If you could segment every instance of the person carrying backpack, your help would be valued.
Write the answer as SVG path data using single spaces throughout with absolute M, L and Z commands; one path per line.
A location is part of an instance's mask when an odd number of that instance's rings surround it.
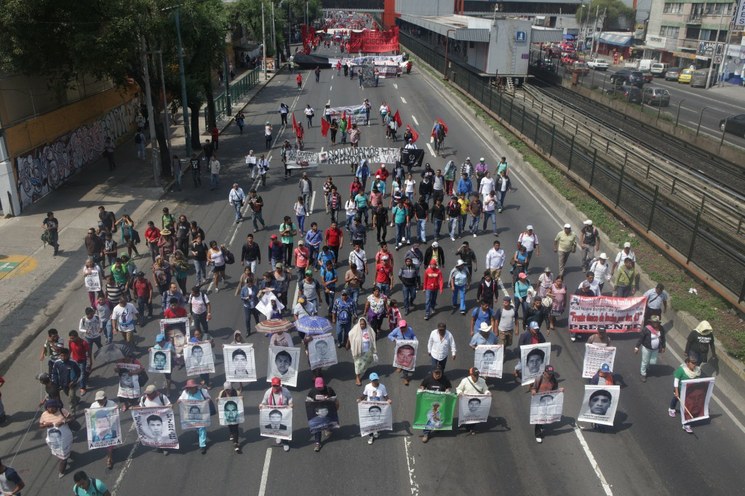
M 74 496 L 112 496 L 106 485 L 100 480 L 90 477 L 83 471 L 77 471 L 73 477 L 74 481 L 73 492 Z

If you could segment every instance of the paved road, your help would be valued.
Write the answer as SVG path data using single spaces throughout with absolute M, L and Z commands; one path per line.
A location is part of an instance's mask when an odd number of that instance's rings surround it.
M 327 371 L 342 403 L 340 418 L 343 426 L 319 454 L 314 453 L 302 411 L 297 407 L 291 452 L 274 449 L 272 441 L 258 437 L 257 405 L 266 386 L 264 374 L 245 392 L 246 416 L 242 455 L 233 454 L 225 428 L 210 428 L 210 451 L 200 456 L 194 431 L 181 434 L 181 451 L 166 457 L 138 445 L 129 420 L 124 420 L 125 444 L 116 450 L 114 471 L 105 472 L 102 452 L 86 452 L 82 434 L 78 433 L 72 470 L 83 469 L 103 479 L 120 494 L 249 494 L 369 494 L 414 495 L 480 493 L 517 494 L 728 494 L 743 489 L 739 469 L 745 462 L 741 408 L 722 397 L 722 403 L 712 402 L 712 419 L 688 435 L 665 413 L 671 392 L 672 372 L 680 361 L 679 353 L 667 354 L 645 385 L 638 382 L 638 358 L 631 353 L 635 337 L 616 337 L 619 352 L 615 371 L 625 380 L 614 430 L 604 433 L 575 429 L 575 420 L 582 397 L 582 343 L 571 343 L 564 332 L 551 334 L 552 358 L 566 390 L 564 421 L 549 428 L 543 445 L 536 444 L 528 420 L 529 397 L 524 388 L 507 379 L 489 381 L 494 395 L 490 421 L 477 436 L 440 432 L 425 446 L 411 429 L 416 384 L 426 373 L 428 360 L 420 352 L 414 383 L 404 387 L 388 363 L 393 349 L 386 339 L 379 342 L 382 364 L 376 367 L 394 402 L 394 432 L 384 434 L 372 447 L 359 437 L 354 398 L 361 390 L 353 384 L 353 367 L 346 351 L 341 353 L 342 362 Z M 269 120 L 278 127 L 277 105 L 281 99 L 299 111 L 309 102 L 318 113 L 328 99 L 334 105 L 355 105 L 367 96 L 375 109 L 384 99 L 423 135 L 423 143 L 435 116 L 444 119 L 451 129 L 446 144 L 446 159 L 487 157 L 491 165 L 507 150 L 502 143 L 489 135 L 433 81 L 420 72 L 394 80 L 383 80 L 379 88 L 364 88 L 325 69 L 318 84 L 308 72 L 299 98 L 292 75 L 279 75 L 247 110 L 247 130 L 241 137 L 233 127 L 221 138 L 220 157 L 227 168 L 220 191 L 196 190 L 188 186 L 162 203 L 206 227 L 210 239 L 227 242 L 237 254 L 250 225 L 233 225 L 232 209 L 226 200 L 228 186 L 236 179 L 246 190 L 249 184 L 240 158 L 250 148 L 263 149 L 263 122 Z M 6 392 L 6 406 L 14 417 L 0 438 L 5 462 L 17 452 L 13 465 L 20 470 L 32 494 L 69 494 L 70 475 L 59 481 L 41 432 L 31 422 L 39 393 L 30 377 L 39 370 L 37 345 L 25 350 L 5 378 L 16 384 Z M 544 265 L 557 266 L 549 245 L 565 219 L 555 216 L 559 206 L 547 203 L 542 183 L 530 181 L 525 166 L 512 159 L 515 192 L 508 195 L 506 211 L 498 218 L 502 245 L 511 248 L 524 224 L 534 224 L 545 251 L 534 259 L 533 280 Z M 459 351 L 456 361 L 448 362 L 447 376 L 457 384 L 472 364 L 472 354 L 468 348 L 468 321 L 449 306 L 449 290 L 440 297 L 437 315 L 426 323 L 422 318 L 422 295 L 417 296 L 418 309 L 407 318 L 423 345 L 435 323 L 444 320 L 455 335 Z M 281 177 L 278 153 L 273 151 L 273 173 L 263 194 L 270 228 L 256 236 L 263 247 L 297 196 L 297 176 L 286 182 Z M 240 269 L 230 267 L 231 289 L 211 296 L 216 314 L 210 326 L 218 350 L 231 340 L 232 329 L 241 329 L 242 313 L 233 291 Z M 73 328 L 87 300 L 85 294 L 76 288 L 56 320 L 59 330 Z M 328 173 L 345 192 L 352 178 L 347 166 L 328 166 L 311 173 L 317 190 Z M 95 369 L 91 388 L 105 388 L 113 398 L 116 385 L 110 367 Z M 386 145 L 382 128 L 375 118 L 371 126 L 363 128 L 362 145 Z M 466 237 L 479 256 L 479 269 L 494 236 Z M 250 339 L 257 349 L 257 370 L 266 370 L 266 337 L 253 335 Z M 312 384 L 310 372 L 304 367 L 293 395 L 298 404 Z M 329 146 L 317 126 L 307 133 L 306 146 L 313 151 Z M 460 240 L 454 243 L 446 238 L 441 242 L 446 251 L 446 272 L 452 267 Z M 577 256 L 571 258 L 567 286 L 575 289 L 581 278 Z M 141 349 L 152 343 L 157 324 L 153 320 L 139 333 Z M 325 227 L 328 217 L 318 212 L 309 218 Z M 221 356 L 212 382 L 222 384 Z M 435 168 L 444 166 L 444 159 L 426 155 Z M 161 204 L 143 217 L 157 219 Z M 469 308 L 475 300 L 475 287 L 468 292 Z M 514 358 L 505 363 L 505 371 L 513 370 Z M 394 261 L 401 265 L 403 252 L 397 252 Z M 394 286 L 394 297 L 401 298 L 400 287 Z M 376 251 L 372 243 L 367 243 L 368 255 Z M 183 371 L 173 377 L 183 385 Z M 726 411 L 738 412 L 735 421 Z M 317 196 L 314 211 L 320 210 Z

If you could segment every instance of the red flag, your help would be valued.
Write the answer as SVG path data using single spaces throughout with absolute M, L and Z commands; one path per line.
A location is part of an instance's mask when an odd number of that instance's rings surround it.
M 328 122 L 325 118 L 321 118 L 321 132 L 322 136 L 326 137 L 328 133 L 330 126 Z
M 399 128 L 402 126 L 402 121 L 400 117 L 399 112 L 397 109 L 393 117 L 393 118 Z
M 417 141 L 419 137 L 419 133 L 409 125 L 407 123 L 406 129 L 411 132 L 412 136 L 411 140 L 412 142 L 413 143 Z
M 341 120 L 345 121 L 347 120 L 346 111 L 344 110 L 342 115 Z
M 297 133 L 297 122 L 293 111 L 292 116 L 292 127 L 294 132 Z
M 437 118 L 436 121 L 437 122 L 442 126 L 445 133 L 446 136 L 448 132 L 448 128 L 447 126 L 441 118 Z

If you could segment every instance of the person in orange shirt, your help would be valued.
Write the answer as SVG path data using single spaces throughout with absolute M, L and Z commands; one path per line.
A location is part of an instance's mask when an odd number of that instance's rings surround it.
M 438 290 L 441 295 L 443 288 L 443 278 L 441 270 L 438 267 L 436 259 L 432 259 L 428 268 L 424 271 L 423 288 L 425 292 L 425 320 L 428 320 L 430 316 L 434 311 L 436 304 Z

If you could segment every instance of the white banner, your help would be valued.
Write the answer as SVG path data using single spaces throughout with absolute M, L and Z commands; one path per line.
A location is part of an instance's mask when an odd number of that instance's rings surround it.
M 261 405 L 259 411 L 259 430 L 260 436 L 276 438 L 286 440 L 292 440 L 292 431 L 293 411 L 291 406 L 285 405 Z
M 588 297 L 571 294 L 569 304 L 568 331 L 576 333 L 596 333 L 598 326 L 604 325 L 609 333 L 641 332 L 642 328 L 646 297 Z
M 562 419 L 564 393 L 559 390 L 556 390 L 547 392 L 537 393 L 531 396 L 530 411 L 530 425 L 541 424 L 549 424 L 558 422 Z
M 401 157 L 401 148 L 377 147 L 372 146 L 370 147 L 360 147 L 356 148 L 346 147 L 335 148 L 319 152 L 314 152 L 291 150 L 287 152 L 287 160 L 288 168 L 300 168 L 315 167 L 321 164 L 340 165 L 359 164 L 362 159 L 367 159 L 370 164 L 395 164 Z
M 397 340 L 395 343 L 395 347 L 393 355 L 393 368 L 400 368 L 407 371 L 414 371 L 416 367 L 416 357 L 418 349 L 418 340 L 414 339 L 415 340 Z
M 141 386 L 139 383 L 139 371 L 141 370 L 141 366 L 137 364 L 121 363 L 117 363 L 116 368 L 118 372 L 119 380 L 117 396 L 124 398 L 139 398 L 141 395 Z
M 88 450 L 92 449 L 105 448 L 122 444 L 120 420 L 118 406 L 107 408 L 85 409 L 85 418 L 87 434 Z
M 586 348 L 583 365 L 583 369 L 582 378 L 592 378 L 604 363 L 607 363 L 612 371 L 614 370 L 614 362 L 617 348 L 593 344 L 585 344 Z
M 708 377 L 682 381 L 679 389 L 681 421 L 684 424 L 700 420 L 709 418 L 709 404 L 713 392 L 715 377 Z
M 211 373 L 215 373 L 214 357 L 211 344 L 208 342 L 201 342 L 197 343 L 188 343 L 184 348 L 184 357 L 187 376 L 193 376 L 201 374 Z
M 358 413 L 361 436 L 365 436 L 375 432 L 386 431 L 393 431 L 392 409 L 389 403 L 385 401 L 360 401 L 358 404 Z
M 603 386 L 585 385 L 584 395 L 577 420 L 587 422 L 612 426 L 614 421 L 616 410 L 618 406 L 620 395 L 620 386 Z
M 318 335 L 314 335 L 307 346 L 310 369 L 313 370 L 323 367 L 327 367 L 338 363 L 337 355 L 334 336 L 329 333 Z
M 458 401 L 458 425 L 482 423 L 488 420 L 492 399 L 491 395 L 478 395 L 464 394 L 459 396 Z
M 503 374 L 504 350 L 503 345 L 478 345 L 474 351 L 474 366 L 479 370 L 481 377 L 488 377 L 501 378 Z
M 297 378 L 299 366 L 300 348 L 296 347 L 285 347 L 269 346 L 269 354 L 267 368 L 267 382 L 271 382 L 272 378 L 276 377 L 280 378 L 284 386 L 288 386 L 295 387 L 297 383 Z
M 149 348 L 149 359 L 148 372 L 153 373 L 158 373 L 167 374 L 172 372 L 172 352 L 169 350 Z
M 257 374 L 253 344 L 243 344 L 239 345 L 224 345 L 223 352 L 223 358 L 225 365 L 225 370 L 226 380 L 232 382 L 253 382 L 257 381 Z
M 87 291 L 92 292 L 96 292 L 101 291 L 101 279 L 98 270 L 91 270 L 90 273 L 84 276 L 84 283 Z
M 236 396 L 232 397 L 221 397 L 217 398 L 217 406 L 219 418 L 219 424 L 223 426 L 241 424 L 245 422 L 245 417 L 243 400 L 243 396 Z
M 179 444 L 176 429 L 174 412 L 171 405 L 164 407 L 159 407 L 137 408 L 131 410 L 133 419 L 138 436 L 139 441 L 145 446 L 158 448 L 179 449 Z
M 211 422 L 209 403 L 209 399 L 203 400 L 178 400 L 181 429 L 183 430 L 194 429 L 202 427 L 210 427 Z
M 533 383 L 536 378 L 542 374 L 547 364 L 548 366 L 550 362 L 551 342 L 545 342 L 532 345 L 524 345 L 520 346 L 521 356 L 520 366 L 522 381 L 522 385 L 528 385 Z

